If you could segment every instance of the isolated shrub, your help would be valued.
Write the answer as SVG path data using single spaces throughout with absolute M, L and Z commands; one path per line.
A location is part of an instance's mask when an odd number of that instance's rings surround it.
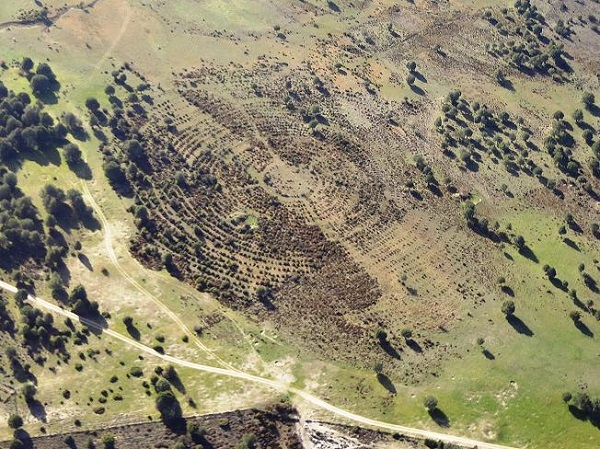
M 93 112 L 97 111 L 100 107 L 100 105 L 97 99 L 93 98 L 87 98 L 85 102 L 86 107 L 91 111 Z
M 104 449 L 114 449 L 115 447 L 115 437 L 110 434 L 106 434 L 102 436 L 102 442 Z
M 590 109 L 595 103 L 595 97 L 593 93 L 589 92 L 585 92 L 582 97 L 582 102 L 586 108 L 586 109 Z
M 143 370 L 139 367 L 135 366 L 130 369 L 130 374 L 134 377 L 141 377 L 143 374 Z
M 430 411 L 434 410 L 437 408 L 438 404 L 438 400 L 436 397 L 432 396 L 426 396 L 424 399 L 423 403 L 426 408 Z
M 11 414 L 8 419 L 8 423 L 9 427 L 13 429 L 17 429 L 23 426 L 23 420 L 21 416 L 17 414 Z
M 503 303 L 501 307 L 501 311 L 508 317 L 512 316 L 514 313 L 516 309 L 516 307 L 513 301 L 512 300 L 508 300 L 504 302 Z

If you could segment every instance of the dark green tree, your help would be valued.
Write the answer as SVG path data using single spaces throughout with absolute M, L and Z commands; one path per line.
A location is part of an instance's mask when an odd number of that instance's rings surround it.
M 31 58 L 27 57 L 24 57 L 21 63 L 21 69 L 26 72 L 28 72 L 32 70 L 34 66 L 34 64 Z
M 69 166 L 75 166 L 82 162 L 82 153 L 78 146 L 73 143 L 69 143 L 63 147 L 63 149 L 65 160 Z
M 13 429 L 17 429 L 23 426 L 23 420 L 21 416 L 17 414 L 11 414 L 8 419 L 8 423 L 9 427 Z
M 582 102 L 586 109 L 590 110 L 595 103 L 595 97 L 593 93 L 589 92 L 585 92 L 582 97 Z
M 503 303 L 501 307 L 501 311 L 508 317 L 512 316 L 514 313 L 516 309 L 516 307 L 513 301 L 512 300 L 508 300 L 504 302 Z
M 56 77 L 50 66 L 46 63 L 39 63 L 36 69 L 36 74 L 46 76 L 50 82 L 52 82 L 56 81 Z
M 30 83 L 32 90 L 35 95 L 45 95 L 51 91 L 51 82 L 48 77 L 39 74 L 32 77 Z
M 97 99 L 93 98 L 87 98 L 85 102 L 86 107 L 90 110 L 90 111 L 95 112 L 100 108 L 100 105 Z
M 428 411 L 432 411 L 436 409 L 437 409 L 438 403 L 438 399 L 433 396 L 429 395 L 424 398 L 423 404 L 426 407 Z

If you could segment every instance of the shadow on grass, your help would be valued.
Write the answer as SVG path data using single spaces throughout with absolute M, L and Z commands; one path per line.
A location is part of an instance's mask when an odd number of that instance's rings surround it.
M 414 84 L 410 85 L 411 90 L 416 94 L 420 96 L 424 96 L 425 95 L 425 91 L 420 87 Z
M 526 246 L 524 246 L 519 250 L 519 254 L 535 263 L 539 263 L 539 260 L 530 248 Z
M 580 251 L 580 249 L 578 245 L 572 240 L 569 238 L 564 238 L 563 241 L 566 245 L 573 249 L 577 251 Z
M 490 350 L 484 349 L 482 352 L 485 357 L 489 360 L 495 360 L 495 358 L 494 354 L 489 351 Z
M 83 253 L 79 253 L 77 256 L 80 261 L 88 270 L 93 272 L 94 271 L 91 262 L 88 257 L 84 254 Z
M 41 402 L 35 399 L 26 403 L 30 412 L 35 418 L 44 423 L 48 422 L 47 421 L 47 414 L 46 410 L 44 406 Z
M 418 353 L 422 353 L 423 351 L 422 347 L 416 341 L 412 339 L 407 339 L 406 342 L 409 347 L 414 351 Z
M 507 295 L 513 297 L 515 296 L 514 290 L 511 287 L 504 285 L 501 287 L 501 291 Z
M 86 180 L 91 180 L 93 176 L 92 177 L 92 172 L 90 166 L 84 161 L 80 161 L 76 163 L 68 164 L 71 170 L 78 178 Z
M 576 328 L 583 334 L 588 337 L 593 338 L 594 334 L 589 328 L 586 324 L 581 321 L 577 321 L 574 323 Z
M 25 449 L 32 449 L 35 447 L 32 439 L 29 433 L 23 429 L 18 429 L 16 430 L 15 430 L 13 435 L 15 439 L 19 440 L 23 444 L 22 448 Z
M 511 315 L 506 318 L 508 323 L 519 333 L 526 336 L 531 337 L 535 334 L 521 319 L 514 315 Z
M 390 378 L 386 375 L 382 373 L 378 373 L 377 378 L 378 382 L 392 394 L 396 394 L 398 392 L 397 391 L 393 383 Z
M 428 411 L 429 415 L 434 422 L 439 426 L 445 428 L 449 428 L 450 426 L 450 421 L 448 417 L 443 411 L 438 408 L 434 408 L 436 409 L 430 410 Z
M 131 337 L 137 341 L 139 341 L 141 337 L 140 331 L 138 329 L 134 324 L 131 324 L 126 327 L 127 331 Z
M 400 354 L 391 344 L 387 339 L 380 341 L 380 345 L 385 352 L 391 357 L 396 359 L 400 359 L 401 358 Z

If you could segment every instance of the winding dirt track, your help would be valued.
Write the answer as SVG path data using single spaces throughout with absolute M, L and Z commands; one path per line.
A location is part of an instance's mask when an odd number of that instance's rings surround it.
M 147 290 L 132 277 L 121 265 L 119 261 L 112 245 L 112 232 L 108 220 L 90 192 L 87 183 L 83 181 L 81 183 L 84 196 L 91 205 L 101 222 L 104 235 L 104 242 L 107 253 L 111 262 L 125 280 L 162 310 L 162 312 L 178 325 L 178 326 L 193 342 L 197 347 L 207 354 L 209 358 L 213 360 L 223 367 L 233 371 L 239 370 L 219 357 L 205 345 L 200 341 L 195 332 L 191 331 L 181 319 L 170 309 L 155 296 Z
M 150 355 L 176 365 L 196 370 L 230 377 L 261 384 L 278 391 L 291 393 L 301 398 L 305 401 L 334 415 L 365 425 L 379 428 L 417 438 L 427 438 L 479 449 L 517 449 L 512 447 L 483 442 L 461 437 L 397 425 L 372 419 L 338 408 L 311 394 L 277 381 L 231 369 L 215 367 L 192 362 L 156 352 L 155 350 L 117 332 L 108 328 L 103 327 L 95 322 L 79 316 L 45 300 L 30 295 L 27 300 L 35 306 L 72 319 L 97 330 L 126 344 Z M 15 294 L 18 288 L 0 280 L 0 288 Z
M 218 367 L 196 363 L 159 353 L 135 340 L 64 309 L 39 297 L 29 296 L 28 301 L 35 306 L 82 323 L 124 343 L 142 352 L 176 365 L 200 371 L 239 379 L 260 384 L 278 391 L 291 393 L 309 403 L 334 415 L 360 424 L 379 428 L 417 438 L 427 438 L 478 449 L 517 449 L 512 447 L 489 443 L 441 433 L 402 426 L 372 419 L 338 408 L 311 394 L 278 381 L 244 372 L 239 370 L 220 358 L 204 345 L 176 314 L 135 280 L 120 264 L 112 246 L 112 235 L 109 223 L 101 209 L 92 196 L 86 183 L 82 182 L 83 192 L 102 222 L 105 246 L 111 262 L 123 277 L 134 287 L 154 303 L 193 340 L 194 344 L 222 367 Z M 132 12 L 130 7 L 118 33 L 110 46 L 96 64 L 96 69 L 112 54 L 126 31 L 132 18 Z M 39 23 L 26 24 L 17 22 L 0 23 L 0 30 L 12 26 L 35 26 Z M 15 293 L 18 288 L 0 280 L 0 289 Z M 55 17 L 50 18 L 55 20 L 75 7 L 63 10 Z M 93 6 L 100 0 L 95 0 L 86 6 Z
M 82 187 L 84 195 L 100 219 L 104 234 L 104 243 L 111 262 L 128 282 L 153 302 L 187 334 L 201 350 L 222 366 L 218 367 L 200 364 L 158 353 L 151 348 L 110 329 L 102 329 L 97 323 L 78 316 L 40 298 L 30 296 L 30 300 L 39 306 L 81 322 L 88 326 L 103 330 L 106 334 L 140 350 L 174 364 L 200 371 L 237 378 L 267 386 L 281 392 L 290 392 L 315 406 L 338 416 L 366 425 L 380 428 L 418 438 L 429 438 L 455 444 L 481 449 L 516 449 L 506 446 L 498 445 L 445 434 L 387 423 L 361 416 L 334 406 L 311 394 L 281 382 L 241 371 L 219 358 L 197 338 L 196 334 L 190 331 L 180 318 L 157 298 L 149 292 L 132 277 L 120 264 L 112 244 L 112 232 L 108 220 L 92 195 L 87 184 L 82 180 Z M 16 291 L 13 286 L 0 281 L 0 288 Z

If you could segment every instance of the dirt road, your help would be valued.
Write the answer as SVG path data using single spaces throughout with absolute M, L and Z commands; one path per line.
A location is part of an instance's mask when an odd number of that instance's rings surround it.
M 388 423 L 368 418 L 336 407 L 309 393 L 277 381 L 235 370 L 200 364 L 181 359 L 164 354 L 160 354 L 151 348 L 108 328 L 104 328 L 93 321 L 86 319 L 66 310 L 39 297 L 29 296 L 28 301 L 35 306 L 82 323 L 87 326 L 101 331 L 105 334 L 141 351 L 175 365 L 181 366 L 200 371 L 226 376 L 260 384 L 281 392 L 288 392 L 319 408 L 325 410 L 338 417 L 353 421 L 360 424 L 399 433 L 416 438 L 426 438 L 478 449 L 517 449 L 512 447 L 489 443 L 446 434 Z M 0 280 L 0 288 L 15 294 L 18 288 Z

